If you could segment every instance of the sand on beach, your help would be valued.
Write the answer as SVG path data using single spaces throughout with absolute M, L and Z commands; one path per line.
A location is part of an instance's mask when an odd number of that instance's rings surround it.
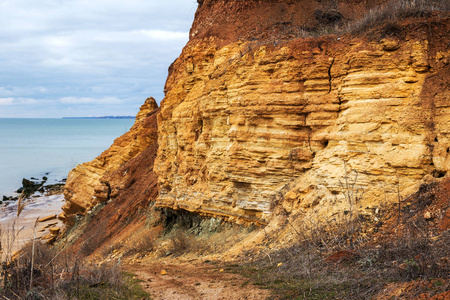
M 1 238 L 2 251 L 2 258 L 13 253 L 18 250 L 33 239 L 33 230 L 37 218 L 53 215 L 58 215 L 62 212 L 61 208 L 64 203 L 64 195 L 53 195 L 51 196 L 45 196 L 35 197 L 25 201 L 25 207 L 18 218 L 17 215 L 17 202 L 0 208 Z M 45 222 L 38 222 L 36 229 L 36 238 L 39 238 L 49 233 L 47 226 L 56 227 L 62 227 L 62 222 L 56 218 Z

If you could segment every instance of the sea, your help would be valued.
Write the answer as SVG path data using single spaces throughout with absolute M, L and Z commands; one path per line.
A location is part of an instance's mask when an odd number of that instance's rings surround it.
M 0 201 L 3 196 L 16 196 L 15 191 L 22 186 L 22 178 L 33 178 L 42 179 L 45 175 L 48 179 L 47 184 L 62 182 L 67 176 L 70 170 L 82 163 L 90 161 L 99 155 L 113 143 L 114 139 L 127 132 L 134 123 L 134 119 L 30 119 L 0 118 Z

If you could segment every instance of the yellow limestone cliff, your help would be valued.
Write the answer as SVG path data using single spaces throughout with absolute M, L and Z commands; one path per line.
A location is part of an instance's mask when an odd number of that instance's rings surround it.
M 397 201 L 399 192 L 406 195 L 431 176 L 442 177 L 450 170 L 450 114 L 449 81 L 450 71 L 449 30 L 450 18 L 441 16 L 432 22 L 411 20 L 404 22 L 401 33 L 385 26 L 385 32 L 374 36 L 329 35 L 316 38 L 297 36 L 299 26 L 315 19 L 319 23 L 324 21 L 322 4 L 310 0 L 303 15 L 296 1 L 269 1 L 263 6 L 260 1 L 216 1 L 200 1 L 188 43 L 179 57 L 170 67 L 163 100 L 157 118 L 158 134 L 155 125 L 151 131 L 144 117 L 157 106 L 153 99 L 147 99 L 131 131 L 115 141 L 113 146 L 92 162 L 77 166 L 70 174 L 65 189 L 64 217 L 91 208 L 98 202 L 116 198 L 123 188 L 116 175 L 114 186 L 109 185 L 109 175 L 157 141 L 158 151 L 153 171 L 157 176 L 159 193 L 155 206 L 188 211 L 240 223 L 267 224 L 277 212 L 297 213 L 313 208 L 321 217 L 348 209 L 344 194 L 348 191 L 350 182 L 352 191 L 365 191 L 357 209 L 369 210 L 383 202 Z M 324 15 L 332 22 L 357 15 L 363 1 L 338 1 L 342 7 L 342 14 Z M 291 14 L 299 18 L 283 22 Z M 234 14 L 222 14 L 224 10 Z
M 360 207 L 366 208 L 384 201 L 395 201 L 398 189 L 405 191 L 416 186 L 428 174 L 443 175 L 449 170 L 450 106 L 448 82 L 450 53 L 448 48 L 438 51 L 431 49 L 427 39 L 411 39 L 404 41 L 393 38 L 372 42 L 362 39 L 332 37 L 288 42 L 281 46 L 261 45 L 256 42 L 236 42 L 220 48 L 213 37 L 188 45 L 174 65 L 166 86 L 166 94 L 158 120 L 159 149 L 155 168 L 160 184 L 160 195 L 156 205 L 214 216 L 221 216 L 234 221 L 265 223 L 269 220 L 275 206 L 279 203 L 288 213 L 316 206 L 319 211 L 329 214 L 346 209 L 342 194 L 346 187 L 341 183 L 345 176 L 355 178 L 357 187 L 365 191 Z
M 119 184 L 115 186 L 110 186 L 109 181 L 109 176 L 127 162 L 141 153 L 155 141 L 157 137 L 152 127 L 148 123 L 147 116 L 151 114 L 158 107 L 154 98 L 148 98 L 142 106 L 130 131 L 115 140 L 113 145 L 93 161 L 77 165 L 69 174 L 67 180 L 64 190 L 64 194 L 66 202 L 63 208 L 63 212 L 59 217 L 65 221 L 71 215 L 78 213 L 82 213 L 99 203 L 117 197 L 123 187 Z

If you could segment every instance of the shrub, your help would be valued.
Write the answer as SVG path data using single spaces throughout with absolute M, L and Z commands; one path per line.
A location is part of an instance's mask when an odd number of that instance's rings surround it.
M 401 19 L 409 17 L 422 17 L 429 16 L 434 11 L 449 11 L 449 6 L 448 1 L 440 0 L 433 0 L 429 1 L 421 0 L 393 0 L 386 5 L 370 10 L 364 17 L 357 21 L 350 22 L 344 26 L 344 32 L 347 32 L 355 34 L 360 34 L 366 32 L 370 29 L 379 26 L 384 25 L 386 26 L 385 31 L 386 35 L 394 34 L 398 34 L 398 31 L 402 29 L 396 23 Z
M 83 263 L 79 256 L 68 253 L 38 242 L 35 244 L 33 256 L 32 243 L 22 248 L 18 257 L 2 263 L 1 268 L 0 296 L 6 299 L 20 298 L 25 299 L 118 299 L 139 299 L 144 295 L 142 291 L 136 288 L 136 282 L 129 276 L 125 276 L 122 272 L 118 262 L 111 262 L 99 265 Z M 30 289 L 31 273 L 33 271 L 33 281 Z M 34 257 L 34 264 L 30 263 Z

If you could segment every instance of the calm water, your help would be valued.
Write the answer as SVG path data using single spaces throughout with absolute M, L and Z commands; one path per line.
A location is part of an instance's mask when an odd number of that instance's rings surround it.
M 12 195 L 15 190 L 21 186 L 22 178 L 36 177 L 41 178 L 48 172 L 49 183 L 56 182 L 67 176 L 68 172 L 78 164 L 92 160 L 111 145 L 115 139 L 127 131 L 134 123 L 134 119 L 0 119 L 0 195 Z

